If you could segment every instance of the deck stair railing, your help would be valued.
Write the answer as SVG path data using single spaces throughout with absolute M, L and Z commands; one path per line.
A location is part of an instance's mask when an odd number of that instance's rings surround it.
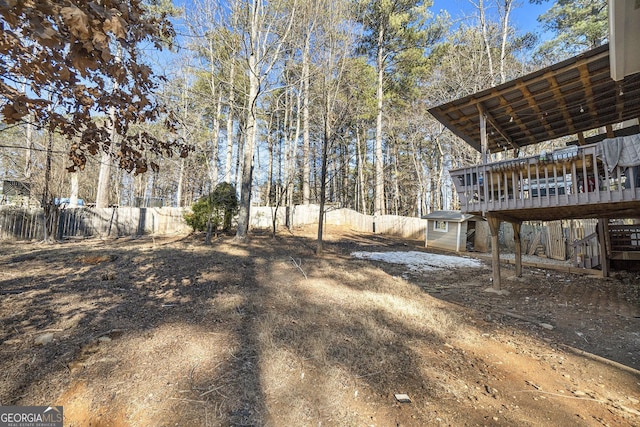
M 574 265 L 578 267 L 591 269 L 600 266 L 600 261 L 597 232 L 596 234 L 595 232 L 583 238 L 572 243 L 573 251 L 573 257 Z
M 640 252 L 640 224 L 631 225 L 615 224 L 617 225 L 610 224 L 609 228 L 610 250 L 612 253 L 617 252 Z

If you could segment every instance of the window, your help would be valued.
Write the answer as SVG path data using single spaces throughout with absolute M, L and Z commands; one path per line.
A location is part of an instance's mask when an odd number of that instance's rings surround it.
M 434 231 L 445 232 L 445 234 L 448 230 L 448 222 L 446 221 L 434 221 L 433 229 Z

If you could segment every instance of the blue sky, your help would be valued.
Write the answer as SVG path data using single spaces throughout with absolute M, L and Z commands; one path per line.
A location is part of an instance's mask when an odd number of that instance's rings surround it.
M 540 4 L 533 4 L 528 0 L 515 0 L 510 16 L 510 25 L 516 28 L 518 34 L 523 34 L 526 32 L 534 32 L 541 38 L 540 42 L 552 36 L 548 33 L 545 35 L 541 25 L 537 20 L 538 17 L 549 9 L 556 2 L 552 0 L 544 1 Z M 473 4 L 468 0 L 433 0 L 433 5 L 430 10 L 436 15 L 441 10 L 446 10 L 449 14 L 454 22 L 467 21 L 477 14 L 477 10 Z M 485 0 L 485 5 L 490 16 L 497 16 L 497 11 L 495 4 L 495 0 Z M 173 0 L 173 3 L 177 6 L 190 8 L 193 4 L 193 0 Z M 179 33 L 184 31 L 182 18 L 173 21 Z M 166 62 L 167 53 L 161 54 L 164 59 L 158 62 Z M 180 37 L 178 37 L 178 44 L 183 43 L 187 43 Z M 472 0 L 476 3 L 479 0 Z
M 537 17 L 548 10 L 553 5 L 554 1 L 548 1 L 541 4 L 532 4 L 527 0 L 516 0 L 516 5 L 512 10 L 510 17 L 511 26 L 515 26 L 519 34 L 529 31 L 542 34 L 542 27 L 537 21 Z M 468 0 L 434 0 L 432 10 L 435 14 L 440 10 L 447 10 L 453 19 L 460 19 L 472 15 L 478 11 Z M 497 14 L 494 0 L 485 0 L 485 5 L 489 14 Z M 477 4 L 477 0 L 473 1 Z
M 542 4 L 531 4 L 529 0 L 516 0 L 510 16 L 511 25 L 516 27 L 519 33 L 530 31 L 538 33 L 542 33 L 542 29 L 540 25 L 537 21 L 537 17 L 549 9 L 555 2 L 550 0 L 542 2 Z M 478 10 L 467 0 L 433 0 L 432 12 L 437 13 L 441 10 L 447 10 L 454 20 L 464 18 L 474 14 Z M 485 0 L 485 5 L 489 14 L 496 14 L 495 0 Z M 188 7 L 193 3 L 189 0 L 172 0 L 176 6 L 184 6 Z

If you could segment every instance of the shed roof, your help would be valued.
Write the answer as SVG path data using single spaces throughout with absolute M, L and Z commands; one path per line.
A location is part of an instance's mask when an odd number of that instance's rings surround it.
M 535 144 L 640 117 L 640 73 L 632 74 L 617 82 L 612 79 L 610 73 L 609 48 L 607 44 L 501 85 L 431 108 L 430 113 L 453 132 L 477 150 L 481 152 L 480 114 L 484 113 L 487 118 L 488 148 L 492 152 Z
M 441 210 L 437 211 L 434 211 L 422 217 L 425 219 L 432 220 L 440 220 L 452 222 L 462 222 L 466 221 L 475 217 L 478 219 L 484 219 L 475 215 L 469 214 L 464 214 L 457 210 Z

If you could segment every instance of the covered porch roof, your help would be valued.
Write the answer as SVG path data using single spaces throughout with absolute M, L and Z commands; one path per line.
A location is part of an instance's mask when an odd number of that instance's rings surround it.
M 539 143 L 609 125 L 640 117 L 640 73 L 629 75 L 618 81 L 611 79 L 609 49 L 607 44 L 564 61 L 495 87 L 432 108 L 428 111 L 454 133 L 477 150 L 482 151 L 481 117 L 486 117 L 487 149 L 492 153 Z

